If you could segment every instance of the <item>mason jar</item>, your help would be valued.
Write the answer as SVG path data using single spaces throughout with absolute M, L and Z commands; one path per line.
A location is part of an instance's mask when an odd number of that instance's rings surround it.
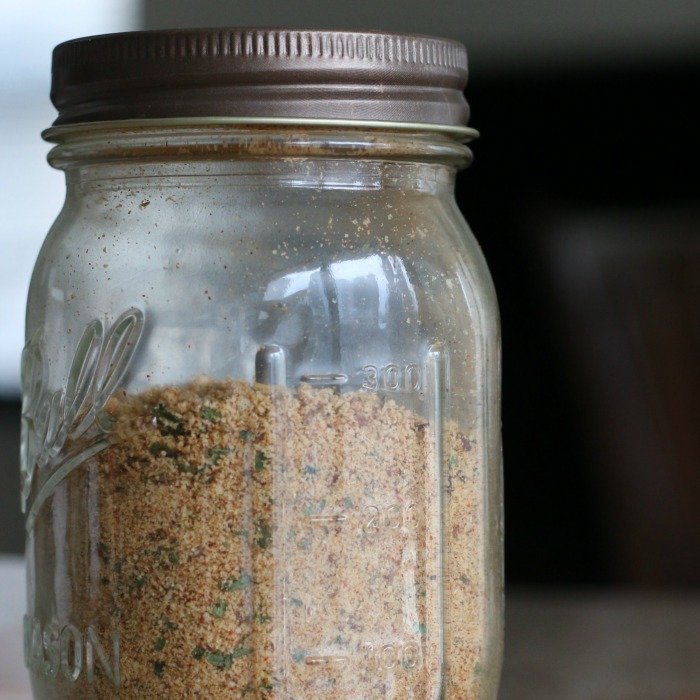
M 22 502 L 26 513 L 28 606 L 24 629 L 25 655 L 35 698 L 215 698 L 459 700 L 496 697 L 502 650 L 502 498 L 499 399 L 499 322 L 494 290 L 484 259 L 453 198 L 455 172 L 470 162 L 465 47 L 449 40 L 377 33 L 233 29 L 134 33 L 79 39 L 58 46 L 54 52 L 52 97 L 59 117 L 43 136 L 55 145 L 48 161 L 66 173 L 67 199 L 38 256 L 30 288 L 22 369 L 23 400 Z

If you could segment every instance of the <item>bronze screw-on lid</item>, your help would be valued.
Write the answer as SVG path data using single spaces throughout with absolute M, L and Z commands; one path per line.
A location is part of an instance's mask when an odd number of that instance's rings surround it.
M 322 119 L 368 122 L 396 122 L 447 127 L 465 127 L 470 111 L 462 93 L 467 81 L 467 60 L 465 46 L 452 40 L 415 35 L 357 32 L 234 28 L 135 32 L 89 37 L 65 42 L 54 48 L 51 97 L 59 113 L 54 125 L 134 119 L 194 118 L 259 119 L 299 122 Z

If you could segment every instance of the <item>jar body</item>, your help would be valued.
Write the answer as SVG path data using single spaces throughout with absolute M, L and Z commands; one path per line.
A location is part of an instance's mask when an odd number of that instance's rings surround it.
M 494 698 L 501 666 L 502 584 L 498 321 L 494 293 L 481 255 L 453 200 L 454 166 L 414 159 L 323 157 L 296 153 L 292 157 L 218 156 L 108 159 L 69 165 L 67 202 L 41 252 L 30 289 L 23 371 L 23 477 L 27 516 L 28 610 L 25 620 L 25 652 L 36 697 L 166 697 L 357 698 Z

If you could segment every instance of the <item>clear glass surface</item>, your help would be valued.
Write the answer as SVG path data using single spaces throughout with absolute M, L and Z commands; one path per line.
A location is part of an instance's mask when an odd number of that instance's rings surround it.
M 495 293 L 481 253 L 454 201 L 454 171 L 471 157 L 467 148 L 442 134 L 224 127 L 86 131 L 64 134 L 50 159 L 67 173 L 67 200 L 39 255 L 29 294 L 23 373 L 23 499 L 27 515 L 28 612 L 25 621 L 25 651 L 35 697 L 175 697 L 369 700 L 373 698 L 496 698 L 502 643 L 502 505 L 499 393 L 499 332 Z

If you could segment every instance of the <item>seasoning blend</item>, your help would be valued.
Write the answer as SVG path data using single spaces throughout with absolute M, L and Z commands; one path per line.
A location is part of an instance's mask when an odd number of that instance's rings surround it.
M 48 160 L 67 174 L 67 200 L 40 252 L 29 292 L 23 383 L 22 499 L 27 519 L 28 609 L 25 619 L 25 654 L 35 698 L 266 698 L 278 700 L 480 699 L 496 697 L 502 649 L 502 507 L 499 411 L 499 329 L 495 296 L 484 260 L 454 201 L 455 171 L 470 162 L 465 49 L 445 39 L 373 33 L 233 29 L 129 33 L 62 43 L 54 52 L 52 99 L 60 114 L 44 138 L 56 144 Z

